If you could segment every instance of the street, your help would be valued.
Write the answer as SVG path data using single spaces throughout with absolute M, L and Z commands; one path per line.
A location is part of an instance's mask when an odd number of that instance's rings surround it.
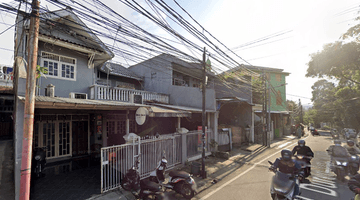
M 298 143 L 294 139 L 292 143 L 285 143 L 274 148 L 269 152 L 264 155 L 259 156 L 249 163 L 248 163 L 205 191 L 199 194 L 194 198 L 199 199 L 207 200 L 224 199 L 271 199 L 270 194 L 270 187 L 271 179 L 274 174 L 268 170 L 269 165 L 268 161 L 274 162 L 276 158 L 280 157 L 280 151 L 283 149 L 287 149 L 291 150 Z M 315 155 L 311 162 L 312 164 L 312 175 L 307 178 L 307 182 L 301 184 L 301 199 L 307 200 L 314 199 L 312 200 L 323 199 L 329 200 L 336 199 L 350 199 L 353 197 L 353 193 L 348 189 L 347 181 L 343 182 L 343 183 L 337 180 L 335 174 L 330 169 L 330 157 L 325 150 L 334 142 L 328 132 L 321 132 L 319 136 L 311 136 L 305 137 L 306 145 L 311 147 Z

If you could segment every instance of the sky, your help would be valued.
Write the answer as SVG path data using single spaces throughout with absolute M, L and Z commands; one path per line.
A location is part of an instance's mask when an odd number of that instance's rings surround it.
M 334 42 L 349 28 L 355 24 L 354 18 L 358 16 L 360 1 L 350 0 L 343 1 L 335 0 L 305 0 L 301 1 L 285 0 L 258 0 L 246 1 L 224 0 L 176 0 L 184 9 L 209 32 L 226 46 L 247 62 L 240 60 L 238 62 L 249 63 L 255 66 L 279 68 L 291 74 L 286 78 L 286 98 L 297 102 L 301 100 L 302 105 L 311 104 L 311 87 L 318 79 L 305 77 L 307 64 L 310 60 L 310 54 L 321 51 L 324 44 Z M 15 22 L 15 17 L 0 10 L 0 39 L 1 43 L 0 50 L 0 64 L 12 65 L 13 59 L 13 48 L 14 28 L 4 31 Z M 161 35 L 165 35 L 164 31 L 154 24 L 148 22 L 144 17 L 116 1 L 112 0 L 104 0 L 103 2 L 134 22 L 154 33 Z M 171 7 L 178 8 L 173 0 L 165 0 Z M 185 31 L 179 29 L 179 32 L 187 37 L 192 37 Z M 254 41 L 258 42 L 242 48 L 240 46 Z M 0 0 L 0 3 L 14 3 L 14 1 Z M 258 40 L 269 36 L 274 36 L 267 40 L 259 41 Z M 170 25 L 176 27 L 175 23 L 169 21 Z M 47 1 L 40 1 L 43 6 Z M 195 24 L 189 17 L 185 18 Z

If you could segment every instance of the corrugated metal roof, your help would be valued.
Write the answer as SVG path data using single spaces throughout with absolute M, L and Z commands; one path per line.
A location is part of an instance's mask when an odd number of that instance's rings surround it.
M 111 75 L 120 76 L 131 78 L 138 80 L 143 80 L 142 78 L 132 71 L 127 68 L 124 67 L 118 64 L 109 62 L 106 62 L 101 66 L 100 71 L 107 73 L 108 71 L 107 67 L 109 67 L 111 71 L 110 72 Z
M 115 101 L 95 100 L 85 99 L 78 99 L 68 98 L 58 97 L 40 96 L 36 96 L 35 98 L 35 102 L 38 103 L 44 102 L 53 103 L 75 104 L 93 105 L 104 106 L 121 106 L 125 107 L 129 106 L 140 107 L 147 107 L 147 105 L 131 103 L 127 102 Z M 25 97 L 22 96 L 18 96 L 19 100 L 24 101 L 25 101 Z
M 150 105 L 156 105 L 156 106 L 168 108 L 173 109 L 187 111 L 195 113 L 201 113 L 202 111 L 202 109 L 190 107 L 182 106 L 173 105 L 163 104 L 157 104 L 155 103 Z M 216 112 L 215 110 L 211 110 L 207 109 L 206 112 Z

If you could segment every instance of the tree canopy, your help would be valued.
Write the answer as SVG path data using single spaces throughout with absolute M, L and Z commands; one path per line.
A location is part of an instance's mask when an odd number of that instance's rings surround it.
M 310 54 L 310 61 L 307 63 L 308 67 L 305 77 L 316 77 L 321 79 L 312 85 L 312 100 L 314 104 L 313 110 L 309 115 L 310 119 L 316 123 L 325 122 L 331 122 L 334 127 L 344 128 L 346 127 L 360 129 L 360 124 L 358 123 L 360 119 L 360 112 L 358 112 L 360 108 L 360 24 L 350 28 L 347 32 L 343 34 L 339 41 L 324 45 L 322 50 L 312 54 Z

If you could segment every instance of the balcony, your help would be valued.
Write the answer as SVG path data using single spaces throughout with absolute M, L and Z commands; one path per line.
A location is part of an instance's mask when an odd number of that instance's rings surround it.
M 113 87 L 109 87 L 98 85 L 94 85 L 90 87 L 90 99 L 99 100 L 108 100 L 117 101 L 130 102 L 130 96 L 133 94 L 137 95 L 141 95 L 143 101 L 155 101 L 168 104 L 169 102 L 169 95 L 152 92 L 145 91 L 141 90 L 137 90 L 124 88 Z
M 12 92 L 13 88 L 13 76 L 12 74 L 8 74 L 0 73 L 0 92 Z

